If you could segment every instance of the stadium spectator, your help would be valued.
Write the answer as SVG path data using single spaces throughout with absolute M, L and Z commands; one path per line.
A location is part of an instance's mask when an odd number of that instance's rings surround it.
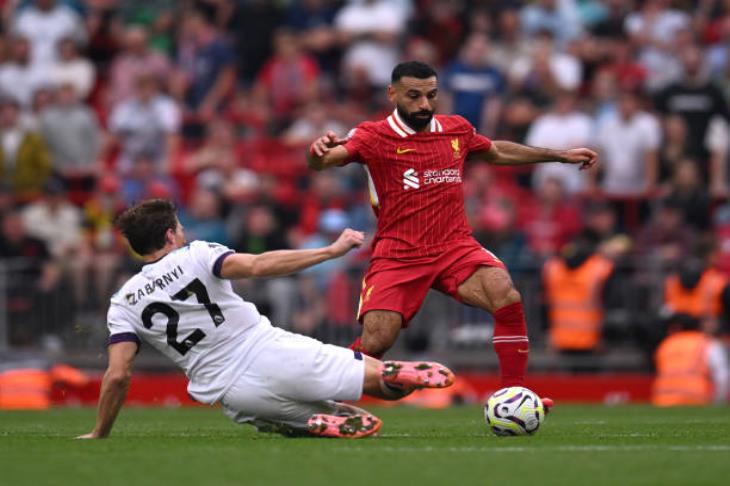
M 151 154 L 146 152 L 140 152 L 133 161 L 131 167 L 125 173 L 121 179 L 121 186 L 120 193 L 126 207 L 139 201 L 150 198 L 165 198 L 176 200 L 180 197 L 175 180 L 171 178 L 166 171 L 161 171 L 158 163 L 155 159 L 155 154 Z
M 0 92 L 6 96 L 11 97 L 24 107 L 30 107 L 33 94 L 36 90 L 44 86 L 49 80 L 48 75 L 30 61 L 30 43 L 27 38 L 15 36 L 11 41 L 9 61 L 0 65 Z
M 392 68 L 398 61 L 397 37 L 405 30 L 406 20 L 401 10 L 393 3 L 387 0 L 364 0 L 360 2 L 352 2 L 343 7 L 338 13 L 335 19 L 335 26 L 345 51 L 343 59 L 344 76 L 351 83 L 363 80 L 374 87 L 382 88 L 388 85 Z
M 141 76 L 150 76 L 164 84 L 173 71 L 169 59 L 163 54 L 150 48 L 149 43 L 148 31 L 143 26 L 130 26 L 124 33 L 124 48 L 114 59 L 111 65 L 108 95 L 108 103 L 113 106 L 133 96 L 136 82 Z
M 330 0 L 304 0 L 299 2 L 294 2 L 289 5 L 285 13 L 285 25 L 296 32 L 301 40 L 305 49 L 315 56 L 324 73 L 331 75 L 335 74 L 339 56 L 337 33 L 334 28 L 334 19 L 337 12 L 337 6 Z M 329 82 L 335 82 L 334 78 Z
M 337 133 L 343 133 L 347 130 L 344 125 L 332 115 L 332 106 L 319 101 L 313 101 L 303 107 L 300 111 L 300 116 L 296 118 L 283 134 L 282 142 L 292 146 L 299 146 L 307 144 L 310 140 L 318 134 L 330 131 Z
M 472 34 L 465 42 L 459 59 L 453 62 L 446 67 L 443 74 L 443 88 L 449 96 L 446 106 L 445 111 L 460 115 L 467 119 L 479 132 L 491 134 L 495 133 L 501 110 L 501 99 L 505 86 L 505 81 L 502 73 L 489 63 L 489 40 L 484 34 Z
M 676 51 L 678 38 L 681 33 L 687 34 L 691 19 L 685 12 L 670 8 L 668 0 L 646 0 L 640 9 L 629 14 L 625 21 L 625 31 L 634 44 L 638 45 L 640 50 L 639 59 L 648 72 L 647 88 L 652 91 L 659 90 L 676 79 L 680 72 L 674 55 Z
M 556 99 L 549 112 L 538 117 L 531 125 L 525 141 L 526 145 L 556 149 L 565 149 L 569 147 L 590 145 L 593 126 L 591 118 L 577 108 L 576 92 L 562 91 Z M 560 164 L 540 164 L 533 172 L 533 183 L 536 188 L 542 187 L 546 179 L 553 178 L 559 179 L 562 186 L 567 194 L 572 195 L 588 190 L 590 182 L 583 171 L 575 171 L 570 165 Z
M 85 24 L 88 36 L 88 42 L 86 49 L 87 56 L 97 68 L 102 80 L 107 72 L 112 61 L 119 51 L 122 38 L 123 25 L 113 5 L 106 3 L 95 2 L 93 5 L 89 5 L 85 13 Z
M 142 155 L 149 158 L 154 162 L 156 171 L 164 172 L 168 170 L 171 155 L 177 150 L 179 139 L 178 134 L 181 122 L 180 110 L 174 101 L 160 91 L 158 80 L 146 74 L 137 78 L 134 96 L 117 104 L 112 110 L 109 120 L 109 129 L 114 141 L 121 145 L 121 153 L 117 165 L 117 171 L 122 174 L 128 172 L 136 159 Z
M 681 80 L 668 86 L 658 94 L 656 102 L 657 108 L 663 114 L 679 115 L 686 123 L 688 136 L 687 149 L 690 155 L 696 158 L 703 165 L 703 173 L 711 183 L 717 175 L 710 172 L 709 161 L 709 154 L 706 145 L 707 130 L 713 116 L 721 116 L 726 120 L 730 120 L 730 111 L 727 101 L 719 90 L 703 73 L 701 67 L 702 55 L 700 49 L 695 46 L 681 52 L 684 71 L 684 75 Z
M 624 36 L 624 28 L 626 16 L 630 13 L 630 2 L 626 0 L 606 0 L 604 3 L 607 10 L 604 17 L 599 20 L 590 29 L 593 35 L 600 39 L 618 40 Z
M 347 203 L 343 184 L 336 174 L 325 172 L 321 172 L 310 177 L 310 186 L 306 197 L 300 202 L 299 211 L 299 222 L 296 228 L 305 236 L 318 232 L 320 217 L 326 209 L 344 209 Z
M 303 249 L 318 248 L 322 243 L 329 244 L 336 239 L 337 235 L 346 228 L 350 226 L 349 218 L 346 212 L 341 209 L 326 209 L 320 214 L 317 231 L 303 239 L 298 248 Z M 308 276 L 313 276 L 320 291 L 325 294 L 330 291 L 329 286 L 331 281 L 340 270 L 341 272 L 346 262 L 343 258 L 324 262 L 302 271 L 302 273 Z
M 12 210 L 3 214 L 0 238 L 0 258 L 6 277 L 6 308 L 8 323 L 8 340 L 10 345 L 19 346 L 28 346 L 36 343 L 44 331 L 48 331 L 44 317 L 56 302 L 50 298 L 59 286 L 61 274 L 59 268 L 52 258 L 47 247 L 43 241 L 29 236 L 26 229 L 20 211 Z M 63 316 L 54 314 L 54 320 Z
M 435 56 L 434 63 L 442 65 L 451 61 L 458 55 L 460 45 L 467 32 L 466 19 L 462 18 L 462 3 L 445 0 L 427 0 L 419 2 L 421 7 L 417 9 L 409 27 L 409 32 L 413 35 L 421 38 L 428 39 L 432 42 L 435 50 Z M 471 17 L 477 17 L 479 13 L 473 12 Z M 424 59 L 416 59 L 426 62 Z M 410 57 L 406 58 L 415 59 Z
M 214 242 L 227 246 L 230 242 L 222 216 L 222 202 L 220 196 L 213 191 L 203 188 L 197 188 L 192 195 L 187 209 L 179 212 L 179 219 L 191 241 L 196 240 L 202 240 Z
M 302 43 L 297 34 L 290 30 L 284 29 L 278 29 L 274 36 L 274 54 L 267 60 L 257 78 L 255 89 L 255 95 L 264 100 L 272 107 L 275 122 L 280 126 L 287 126 L 293 117 L 296 110 L 316 98 L 319 73 L 319 68 L 314 58 L 302 50 Z
M 53 170 L 62 176 L 69 184 L 83 179 L 86 191 L 90 191 L 99 169 L 97 161 L 101 144 L 101 136 L 99 124 L 94 112 L 79 100 L 75 85 L 70 83 L 62 83 L 56 93 L 56 103 L 41 112 L 40 123 L 40 131 L 48 146 Z
M 551 349 L 566 353 L 593 353 L 601 348 L 601 338 L 604 315 L 603 294 L 606 283 L 613 271 L 614 266 L 612 261 L 599 254 L 592 239 L 583 237 L 574 241 L 564 249 L 563 254 L 549 259 L 543 269 L 543 276 L 548 310 L 549 334 L 549 345 Z
M 561 47 L 568 42 L 580 36 L 583 29 L 582 20 L 575 0 L 539 0 L 526 4 L 521 11 L 521 20 L 523 31 L 528 38 L 542 31 L 549 31 L 556 39 Z
M 659 152 L 659 181 L 663 184 L 668 183 L 676 172 L 676 167 L 683 161 L 691 158 L 688 143 L 687 125 L 684 119 L 678 115 L 669 115 L 664 117 L 663 122 L 663 127 L 662 142 Z
M 557 94 L 562 91 L 576 91 L 580 86 L 583 74 L 583 68 L 580 60 L 572 54 L 561 52 L 556 49 L 552 35 L 548 32 L 542 32 L 534 40 L 527 54 L 514 60 L 511 65 L 507 74 L 513 90 L 528 94 L 537 102 L 543 104 L 547 103 Z
M 530 43 L 521 33 L 519 10 L 515 8 L 505 8 L 498 13 L 497 20 L 497 30 L 490 53 L 490 61 L 503 73 L 509 73 L 511 67 L 515 60 L 528 57 L 530 53 Z
M 670 198 L 661 201 L 652 218 L 646 225 L 642 227 L 637 236 L 636 253 L 647 261 L 655 262 L 664 268 L 678 262 L 688 254 L 696 239 L 695 233 L 689 228 L 684 225 L 684 217 L 682 205 Z
M 533 200 L 520 203 L 519 227 L 526 236 L 528 245 L 533 254 L 543 258 L 554 255 L 579 232 L 581 223 L 579 211 L 571 198 L 567 196 L 562 180 L 551 177 L 543 179 L 537 189 L 537 197 Z
M 63 181 L 53 176 L 44 184 L 42 198 L 26 206 L 22 211 L 23 223 L 29 235 L 43 241 L 47 247 L 52 257 L 61 263 L 73 264 L 74 259 L 70 258 L 78 251 L 82 238 L 82 212 L 68 200 L 68 195 Z
M 44 140 L 37 133 L 29 131 L 22 126 L 20 118 L 20 108 L 16 100 L 9 98 L 0 99 L 0 179 L 9 183 L 15 192 L 18 199 L 22 201 L 26 201 L 38 195 L 51 172 L 50 156 Z
M 630 237 L 619 228 L 617 213 L 613 205 L 605 201 L 594 201 L 586 206 L 584 213 L 584 225 L 583 234 L 591 238 L 595 238 L 597 242 L 597 252 L 615 262 L 621 262 L 624 258 L 628 256 L 632 246 L 632 241 Z
M 20 11 L 13 25 L 13 32 L 29 40 L 32 46 L 32 64 L 36 67 L 46 76 L 51 72 L 53 66 L 58 60 L 58 42 L 65 38 L 72 38 L 79 42 L 86 42 L 86 30 L 80 17 L 75 11 L 62 3 L 55 0 L 35 0 L 33 4 Z
M 81 246 L 74 258 L 74 264 L 77 269 L 74 290 L 75 299 L 79 308 L 97 310 L 104 309 L 113 291 L 114 278 L 120 267 L 122 257 L 128 250 L 113 227 L 114 218 L 126 208 L 120 196 L 120 183 L 114 176 L 108 175 L 100 179 L 93 194 L 83 205 L 83 238 Z
M 182 100 L 193 113 L 203 121 L 208 121 L 230 96 L 235 83 L 235 54 L 225 37 L 202 12 L 192 11 L 185 14 L 182 27 L 183 35 L 178 45 L 177 64 L 182 74 L 172 87 L 177 99 Z
M 185 170 L 196 178 L 196 185 L 222 194 L 228 201 L 233 202 L 247 201 L 256 193 L 259 182 L 257 174 L 249 169 L 242 167 L 239 162 L 240 156 L 237 149 L 234 128 L 231 124 L 221 119 L 214 119 L 207 127 L 207 134 L 202 146 L 186 158 L 185 165 Z
M 664 282 L 664 299 L 662 313 L 666 315 L 685 314 L 699 320 L 703 330 L 709 333 L 716 331 L 719 319 L 723 310 L 722 294 L 729 280 L 720 272 L 708 263 L 707 258 L 701 258 L 692 256 L 682 261 L 676 271 L 667 276 Z
M 238 55 L 236 60 L 239 74 L 245 84 L 250 84 L 258 73 L 261 67 L 271 54 L 273 33 L 280 26 L 282 13 L 278 4 L 267 0 L 251 0 L 244 2 L 236 2 L 234 11 L 228 23 L 228 30 L 235 38 L 235 51 Z
M 58 47 L 59 53 L 59 58 L 51 70 L 50 77 L 52 84 L 56 87 L 66 84 L 72 84 L 80 100 L 87 100 L 96 81 L 96 68 L 89 60 L 81 56 L 78 51 L 78 47 L 75 40 L 71 38 L 64 38 L 59 41 Z
M 609 61 L 598 66 L 599 72 L 607 72 L 614 78 L 618 88 L 625 91 L 632 91 L 637 92 L 643 88 L 646 82 L 647 76 L 647 71 L 641 64 L 636 61 L 633 47 L 629 41 L 622 39 L 618 39 L 610 43 L 607 48 L 608 51 Z
M 624 92 L 619 96 L 618 111 L 614 114 L 606 115 L 598 125 L 595 141 L 597 149 L 602 158 L 601 171 L 601 188 L 604 194 L 611 197 L 639 196 L 650 195 L 656 188 L 658 169 L 658 154 L 661 132 L 659 122 L 655 116 L 641 109 L 640 101 L 634 92 Z
M 682 208 L 684 224 L 700 232 L 710 229 L 711 215 L 711 202 L 706 188 L 703 184 L 698 165 L 691 158 L 678 163 L 672 181 L 668 188 L 667 196 L 677 203 Z
M 725 351 L 719 342 L 700 330 L 700 320 L 687 315 L 679 314 L 669 320 L 670 334 L 660 345 L 655 354 L 655 360 L 657 375 L 653 384 L 652 403 L 657 406 L 676 406 L 722 404 L 727 402 L 730 383 L 730 369 Z

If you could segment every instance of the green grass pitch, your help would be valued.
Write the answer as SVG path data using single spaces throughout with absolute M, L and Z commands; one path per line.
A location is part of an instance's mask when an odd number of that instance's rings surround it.
M 124 408 L 111 438 L 103 441 L 73 441 L 71 437 L 90 431 L 95 413 L 90 409 L 58 409 L 47 412 L 0 412 L 0 484 L 5 485 L 216 485 L 382 485 L 415 486 L 430 485 L 555 484 L 624 485 L 637 484 L 676 485 L 730 484 L 730 408 L 656 409 L 645 406 L 618 406 L 614 407 L 559 405 L 535 436 L 498 438 L 486 430 L 480 407 L 459 407 L 440 411 L 405 408 L 372 409 L 385 421 L 379 437 L 359 440 L 339 440 L 308 438 L 290 439 L 256 432 L 250 427 L 233 425 L 219 410 L 203 408 L 177 409 Z

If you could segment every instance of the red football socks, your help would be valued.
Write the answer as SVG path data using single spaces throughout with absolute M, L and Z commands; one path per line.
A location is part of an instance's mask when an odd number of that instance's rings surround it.
M 348 348 L 352 350 L 372 357 L 377 359 L 381 359 L 383 355 L 382 354 L 378 355 L 371 353 L 364 348 L 361 341 L 361 337 L 357 337 L 353 343 Z
M 495 322 L 493 345 L 500 364 L 500 374 L 503 387 L 518 386 L 523 386 L 525 377 L 529 353 L 529 344 L 523 308 L 522 304 L 518 302 L 499 309 L 493 314 Z

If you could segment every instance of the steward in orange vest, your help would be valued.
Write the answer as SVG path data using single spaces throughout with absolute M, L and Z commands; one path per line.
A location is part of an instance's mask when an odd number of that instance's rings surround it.
M 670 334 L 660 345 L 655 354 L 657 375 L 653 385 L 652 404 L 659 406 L 692 405 L 703 405 L 727 400 L 728 372 L 726 352 L 719 343 L 699 330 L 700 320 L 685 314 L 677 314 L 670 320 L 670 328 L 674 328 Z
M 72 367 L 61 364 L 50 366 L 45 360 L 37 359 L 26 359 L 0 363 L 0 410 L 41 410 L 51 408 L 51 393 L 54 383 L 65 383 L 74 386 L 84 386 L 88 381 L 86 375 Z
M 683 263 L 678 272 L 670 275 L 666 279 L 664 285 L 664 303 L 667 312 L 671 314 L 680 313 L 689 315 L 699 319 L 717 319 L 723 310 L 722 297 L 723 292 L 728 282 L 726 277 L 720 272 L 711 267 L 706 266 L 703 262 L 697 259 L 690 259 Z
M 545 287 L 549 321 L 549 338 L 552 346 L 561 351 L 592 351 L 600 344 L 604 313 L 603 308 L 603 287 L 613 271 L 614 265 L 610 260 L 594 252 L 591 243 L 578 241 L 565 258 L 554 257 L 547 261 L 543 270 L 543 278 Z

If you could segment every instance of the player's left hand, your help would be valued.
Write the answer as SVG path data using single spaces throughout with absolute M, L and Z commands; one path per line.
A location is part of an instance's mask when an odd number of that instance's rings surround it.
M 340 235 L 337 240 L 330 245 L 330 249 L 336 258 L 345 254 L 353 248 L 359 247 L 363 244 L 365 236 L 363 232 L 357 231 L 347 228 Z
M 589 168 L 596 164 L 598 155 L 595 151 L 587 148 L 577 148 L 562 152 L 562 162 L 572 164 L 580 164 L 579 170 L 584 170 Z

